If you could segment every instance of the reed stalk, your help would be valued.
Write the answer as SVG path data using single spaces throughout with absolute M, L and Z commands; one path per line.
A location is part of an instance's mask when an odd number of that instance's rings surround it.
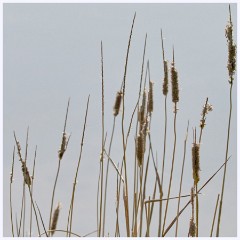
M 175 237 L 177 237 L 178 231 L 178 219 L 180 206 L 181 196 L 182 187 L 183 175 L 185 162 L 186 152 L 186 147 L 188 136 L 189 121 L 188 120 L 187 131 L 186 129 L 186 134 L 184 142 L 184 151 L 183 158 L 182 167 L 181 174 L 180 183 L 179 192 L 178 199 L 177 214 L 176 228 L 175 231 Z
M 229 111 L 229 115 L 227 133 L 226 151 L 225 156 L 225 163 L 227 162 L 229 146 L 230 136 L 231 123 L 232 109 L 232 92 L 233 86 L 234 76 L 236 69 L 236 46 L 234 42 L 233 41 L 233 26 L 231 18 L 231 9 L 229 4 L 229 23 L 226 28 L 226 35 L 228 43 L 228 66 L 227 64 L 228 70 L 230 88 L 229 91 L 230 92 L 229 101 L 229 106 L 230 104 Z M 225 182 L 226 178 L 227 164 L 224 165 L 224 170 L 222 183 L 222 187 L 221 192 L 219 209 L 217 227 L 217 232 L 216 236 L 219 237 L 220 231 L 221 216 L 222 210 L 224 192 Z
M 55 192 L 57 183 L 60 170 L 61 165 L 61 161 L 64 154 L 67 148 L 68 142 L 70 138 L 70 136 L 67 140 L 66 132 L 66 128 L 68 113 L 70 101 L 70 97 L 68 100 L 68 101 L 66 113 L 64 125 L 62 139 L 60 150 L 58 152 L 58 164 L 57 171 L 54 183 L 52 194 L 50 210 L 49 223 L 49 230 L 51 226 L 52 216 L 53 207 Z
M 82 133 L 82 137 L 80 146 L 80 150 L 78 162 L 77 166 L 74 180 L 73 185 L 71 201 L 69 211 L 69 215 L 70 217 L 68 219 L 69 231 L 69 237 L 71 237 L 72 227 L 72 219 L 73 215 L 74 201 L 76 187 L 78 174 L 79 169 L 82 156 L 84 141 L 86 125 L 88 113 L 89 104 L 90 96 L 89 94 L 87 101 L 87 104 L 85 113 L 84 124 Z M 67 231 L 68 233 L 68 229 L 67 227 Z

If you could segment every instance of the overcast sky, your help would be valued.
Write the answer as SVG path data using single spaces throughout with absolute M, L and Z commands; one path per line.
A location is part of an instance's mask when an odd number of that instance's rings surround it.
M 151 128 L 153 149 L 158 154 L 159 170 L 163 152 L 164 116 L 164 97 L 162 93 L 163 70 L 160 33 L 163 29 L 166 59 L 171 61 L 173 44 L 175 51 L 175 62 L 179 75 L 180 97 L 177 118 L 177 143 L 175 165 L 171 196 L 178 196 L 180 173 L 187 122 L 190 121 L 182 194 L 189 194 L 193 183 L 191 158 L 192 128 L 196 126 L 199 135 L 199 124 L 202 108 L 207 96 L 214 110 L 208 114 L 202 138 L 200 168 L 200 187 L 221 165 L 225 159 L 229 103 L 229 88 L 227 68 L 227 44 L 224 31 L 228 20 L 228 4 L 158 4 L 4 4 L 4 40 L 3 123 L 4 150 L 3 157 L 3 190 L 3 222 L 4 236 L 11 236 L 11 229 L 9 199 L 9 180 L 14 142 L 13 131 L 15 130 L 24 152 L 27 126 L 29 129 L 28 168 L 32 171 L 35 145 L 38 147 L 36 162 L 34 197 L 40 207 L 44 221 L 48 224 L 51 196 L 58 161 L 57 154 L 60 144 L 68 98 L 71 98 L 67 127 L 67 132 L 72 134 L 67 151 L 63 158 L 55 198 L 54 207 L 59 200 L 62 204 L 58 229 L 66 229 L 68 211 L 72 185 L 78 158 L 87 97 L 91 95 L 82 159 L 78 179 L 73 220 L 73 232 L 83 235 L 96 229 L 96 204 L 99 157 L 101 149 L 101 79 L 100 42 L 103 41 L 105 94 L 105 129 L 108 135 L 106 144 L 108 148 L 113 120 L 112 109 L 116 93 L 120 88 L 123 75 L 128 39 L 133 16 L 136 11 L 136 17 L 129 57 L 126 87 L 125 132 L 127 130 L 131 115 L 137 100 L 145 34 L 148 33 L 146 57 L 150 64 L 151 78 L 154 82 L 154 109 Z M 236 82 L 233 84 L 233 108 L 229 152 L 230 159 L 227 170 L 220 235 L 226 237 L 234 237 L 237 233 L 237 141 Z M 221 189 L 223 170 L 203 189 L 199 199 L 200 210 L 199 236 L 209 236 L 217 196 Z M 115 199 L 116 173 L 110 165 L 108 204 L 105 233 L 114 236 L 115 230 Z M 166 197 L 170 171 L 173 142 L 173 105 L 169 91 L 168 102 L 168 129 L 164 192 Z M 21 166 L 16 155 L 15 161 L 13 191 L 13 216 L 19 219 L 22 193 L 22 179 Z M 117 116 L 111 157 L 117 163 L 121 161 L 122 155 L 121 128 L 121 116 Z M 130 202 L 132 198 L 133 190 L 134 137 L 135 127 L 131 131 L 127 153 Z M 191 211 L 190 206 L 179 219 L 179 236 L 187 236 Z M 152 195 L 155 178 L 153 166 L 151 164 L 146 196 Z M 176 214 L 177 200 L 170 201 L 167 226 Z M 231 4 L 235 42 L 237 13 L 236 4 Z M 151 236 L 157 236 L 157 215 L 154 214 L 151 227 Z M 121 236 L 125 236 L 124 211 L 121 203 Z M 29 234 L 29 208 L 27 210 L 25 235 Z M 34 221 L 33 230 L 36 237 L 37 229 Z M 132 218 L 132 205 L 130 205 L 130 221 Z M 174 236 L 174 227 L 168 236 Z M 189 200 L 183 198 L 181 206 Z M 154 211 L 158 212 L 158 203 Z

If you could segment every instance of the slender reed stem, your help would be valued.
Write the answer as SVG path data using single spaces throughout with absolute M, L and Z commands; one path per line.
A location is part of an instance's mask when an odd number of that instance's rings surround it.
M 110 142 L 108 153 L 107 155 L 108 157 L 106 172 L 105 181 L 105 187 L 104 198 L 104 202 L 103 219 L 103 235 L 104 237 L 105 227 L 106 210 L 107 195 L 108 179 L 108 175 L 109 167 L 110 157 L 111 149 L 114 133 L 115 128 L 116 116 L 114 116 L 112 131 Z M 105 153 L 105 150 L 104 151 Z
M 186 136 L 184 142 L 184 153 L 182 166 L 181 177 L 180 181 L 179 194 L 178 202 L 177 213 L 177 219 L 175 233 L 175 237 L 177 237 L 178 231 L 178 220 L 180 205 L 181 195 L 182 185 L 183 175 L 185 162 L 186 152 L 186 147 L 188 135 L 189 124 L 189 120 L 188 123 L 187 127 Z
M 39 208 L 35 200 L 35 203 L 37 207 L 41 221 L 45 232 L 45 234 L 48 238 L 49 237 L 47 233 L 47 230 L 46 230 L 44 222 Z M 41 235 L 41 234 L 40 233 L 40 235 Z
M 214 227 L 215 221 L 217 210 L 219 199 L 220 194 L 218 194 L 215 208 L 214 215 L 213 219 L 212 224 L 211 230 L 210 237 L 212 237 Z
M 31 179 L 32 179 L 31 190 L 31 194 L 33 194 L 33 185 L 34 181 L 35 167 L 36 156 L 37 150 L 37 145 L 35 149 L 34 160 L 33 169 Z M 31 238 L 32 230 L 32 207 L 33 209 L 32 205 L 32 201 L 30 207 L 30 236 Z
M 74 199 L 76 187 L 78 174 L 79 169 L 80 165 L 80 163 L 82 155 L 85 132 L 87 119 L 89 103 L 90 95 L 88 97 L 86 109 L 85 116 L 84 124 L 83 129 L 81 142 L 80 151 L 77 167 L 73 184 L 72 196 L 71 201 L 69 212 L 70 212 L 70 230 L 69 237 L 71 237 L 72 225 L 73 210 L 74 204 Z
M 59 156 L 58 163 L 57 171 L 56 175 L 53 189 L 51 203 L 50 211 L 49 224 L 49 230 L 51 226 L 52 216 L 53 207 L 55 192 L 57 183 L 60 169 L 62 157 L 63 157 L 64 153 L 66 150 L 69 139 L 68 139 L 67 143 L 63 143 L 67 140 L 63 137 L 65 137 L 66 132 L 66 126 L 67 122 L 68 112 L 69 107 L 70 99 L 68 99 L 67 109 L 65 119 L 63 131 L 63 134 L 61 148 L 59 151 L 58 158 Z
M 170 177 L 168 190 L 167 199 L 169 199 L 171 190 L 171 187 L 173 172 L 175 158 L 176 142 L 177 135 L 176 132 L 176 123 L 177 109 L 177 105 L 175 102 L 174 107 L 175 111 L 174 112 L 174 145 L 173 150 L 172 161 Z M 164 216 L 164 220 L 163 224 L 162 235 L 162 237 L 165 230 L 166 219 L 167 215 L 168 209 L 169 200 L 167 200 L 166 205 Z
M 222 187 L 220 201 L 218 217 L 217 229 L 217 233 L 216 236 L 219 237 L 220 229 L 220 225 L 222 209 L 223 199 L 225 183 L 226 176 L 227 164 L 228 150 L 229 146 L 230 134 L 231 121 L 232 109 L 232 88 L 233 84 L 231 84 L 230 87 L 230 104 L 229 117 L 228 126 L 227 139 L 226 148 L 225 161 L 223 177 L 222 183 Z
M 122 98 L 123 103 L 122 122 L 122 134 L 123 152 L 123 161 L 124 165 L 125 181 L 124 185 L 125 193 L 125 202 L 124 200 L 125 213 L 129 212 L 128 211 L 128 186 L 127 175 L 126 156 L 126 148 L 124 132 L 124 125 L 125 107 L 125 96 L 126 78 L 127 71 L 128 59 L 129 53 L 131 40 L 134 23 L 135 21 L 136 14 L 135 12 L 134 16 L 131 29 L 130 35 L 128 43 L 127 53 L 124 71 L 123 84 L 123 88 L 122 86 L 123 92 L 123 100 Z M 129 216 L 127 216 L 125 215 L 126 224 L 126 228 L 127 236 L 130 237 L 130 231 L 129 220 Z
M 10 215 L 11 221 L 12 235 L 14 238 L 14 232 L 13 217 L 12 202 L 12 187 L 13 179 L 14 169 L 15 153 L 15 145 L 13 151 L 12 166 L 10 176 Z

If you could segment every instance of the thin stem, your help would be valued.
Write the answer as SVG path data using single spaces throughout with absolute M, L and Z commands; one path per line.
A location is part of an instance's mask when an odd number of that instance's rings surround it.
M 10 175 L 10 215 L 11 221 L 12 233 L 13 238 L 14 236 L 14 231 L 13 218 L 12 203 L 12 189 L 13 177 L 14 169 L 15 153 L 15 146 L 14 144 L 13 154 L 12 163 L 12 167 Z
M 124 201 L 125 213 L 129 212 L 128 211 L 128 189 L 127 176 L 126 157 L 126 148 L 124 132 L 124 123 L 125 105 L 125 96 L 126 78 L 127 68 L 128 62 L 128 58 L 130 47 L 131 40 L 134 23 L 135 21 L 136 14 L 135 12 L 133 20 L 130 34 L 128 44 L 127 53 L 124 71 L 123 84 L 123 100 L 122 98 L 123 103 L 122 122 L 122 134 L 123 152 L 123 161 L 124 165 L 125 181 L 125 196 L 123 196 L 127 199 Z M 126 226 L 127 236 L 130 237 L 130 231 L 129 220 L 129 216 L 126 216 L 125 214 Z
M 217 210 L 219 199 L 220 194 L 218 194 L 215 208 L 214 215 L 213 219 L 212 224 L 211 230 L 210 237 L 212 237 L 214 227 L 215 221 Z
M 48 235 L 44 224 L 40 210 L 35 200 L 35 203 L 37 207 L 40 217 L 44 230 L 47 237 L 48 237 Z M 40 235 L 41 235 L 41 234 L 40 233 Z
M 36 156 L 37 150 L 37 145 L 35 149 L 34 161 L 32 175 L 31 180 L 32 178 L 31 190 L 31 194 L 33 194 L 33 185 L 34 181 L 35 167 Z M 30 210 L 30 236 L 31 238 L 32 230 L 32 203 L 31 201 Z
M 29 192 L 32 203 L 32 204 L 34 211 L 36 219 L 38 231 L 39 237 L 40 235 L 40 230 L 38 220 L 37 214 L 34 203 L 32 194 L 30 188 L 29 184 L 28 186 Z
M 168 199 L 170 195 L 171 187 L 173 172 L 175 158 L 176 142 L 177 135 L 176 134 L 176 124 L 177 108 L 177 104 L 175 101 L 174 107 L 175 111 L 174 109 L 174 143 L 172 159 L 172 163 L 170 177 L 168 190 L 167 199 Z M 169 200 L 167 200 L 165 211 L 164 218 L 162 233 L 162 235 L 163 235 L 165 228 L 166 219 L 167 215 Z
M 165 97 L 165 105 L 164 103 L 165 108 L 164 112 L 165 120 L 164 139 L 164 146 L 163 153 L 162 168 L 161 184 L 163 189 L 164 172 L 165 161 L 166 147 L 167 128 L 167 94 Z M 158 236 L 159 238 L 161 233 L 162 217 L 162 202 L 160 203 L 159 212 L 159 219 Z M 160 199 L 162 196 L 162 194 L 160 194 Z
M 69 237 L 71 237 L 72 221 L 73 212 L 74 202 L 75 191 L 77 182 L 77 178 L 80 165 L 81 157 L 82 157 L 83 145 L 85 133 L 87 119 L 89 103 L 90 95 L 88 97 L 86 110 L 85 115 L 85 117 L 83 129 L 81 142 L 80 151 L 77 167 L 74 180 L 72 194 L 70 209 L 69 208 L 70 214 L 70 230 Z
M 55 179 L 52 195 L 50 211 L 49 224 L 49 230 L 51 226 L 52 216 L 53 207 L 55 192 L 57 183 L 60 169 L 61 164 L 61 160 L 63 156 L 64 152 L 62 152 L 62 157 L 58 156 L 59 158 L 58 162 L 57 173 Z M 64 134 L 65 134 L 67 121 L 69 105 L 70 101 L 70 97 L 68 100 L 68 101 L 66 114 L 64 123 L 63 134 Z M 64 138 L 63 140 L 64 135 L 63 135 L 62 140 L 62 146 L 63 144 Z M 65 149 L 66 151 L 66 148 Z
M 109 167 L 110 157 L 111 149 L 114 133 L 115 128 L 116 116 L 114 116 L 113 123 L 112 132 L 110 142 L 108 153 L 108 158 L 106 172 L 105 185 L 104 202 L 103 219 L 103 235 L 104 237 L 105 225 L 105 221 L 106 209 L 107 195 L 108 179 L 108 175 Z
M 186 136 L 184 142 L 184 153 L 182 166 L 181 177 L 180 181 L 179 194 L 178 202 L 177 213 L 177 219 L 175 233 L 175 237 L 177 237 L 178 231 L 178 220 L 180 205 L 181 196 L 182 186 L 183 176 L 185 161 L 186 151 L 186 147 L 188 135 L 189 124 L 189 120 L 188 123 L 187 127 Z
M 226 149 L 225 160 L 224 171 L 222 185 L 221 195 L 219 209 L 218 219 L 217 228 L 217 232 L 216 236 L 219 237 L 220 227 L 221 216 L 222 210 L 223 199 L 225 183 L 226 174 L 227 166 L 227 160 L 229 144 L 230 136 L 231 119 L 232 111 L 232 91 L 233 81 L 230 86 L 230 105 L 229 116 L 228 127 L 227 138 Z

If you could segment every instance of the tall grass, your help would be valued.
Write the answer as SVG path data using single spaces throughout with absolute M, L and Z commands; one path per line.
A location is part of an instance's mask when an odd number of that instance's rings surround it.
M 232 97 L 233 85 L 236 68 L 236 45 L 233 40 L 233 27 L 229 5 L 229 22 L 226 28 L 226 34 L 228 46 L 228 70 L 230 89 L 230 102 L 226 149 L 224 163 L 217 169 L 212 169 L 209 178 L 200 187 L 200 157 L 205 152 L 201 146 L 204 138 L 203 133 L 206 123 L 206 116 L 212 109 L 207 97 L 201 113 L 199 137 L 197 137 L 197 127 L 193 127 L 193 142 L 191 149 L 187 144 L 189 125 L 188 120 L 186 133 L 183 141 L 183 157 L 178 153 L 177 140 L 181 141 L 180 137 L 184 130 L 177 126 L 177 118 L 179 99 L 179 84 L 178 75 L 183 82 L 176 68 L 174 49 L 170 70 L 165 55 L 165 51 L 162 29 L 159 34 L 161 38 L 160 45 L 163 51 L 158 58 L 162 58 L 162 92 L 164 99 L 163 107 L 156 99 L 160 91 L 153 83 L 159 81 L 150 77 L 150 61 L 145 62 L 147 47 L 147 34 L 145 35 L 140 74 L 139 89 L 136 88 L 137 95 L 136 101 L 133 105 L 129 102 L 127 89 L 128 69 L 132 37 L 134 37 L 134 29 L 136 18 L 136 12 L 133 17 L 129 35 L 124 66 L 124 71 L 120 89 L 118 89 L 113 107 L 113 119 L 110 140 L 107 141 L 107 102 L 107 96 L 115 94 L 106 91 L 105 72 L 109 71 L 109 66 L 104 65 L 103 50 L 103 45 L 101 41 L 101 92 L 101 112 L 99 119 L 101 130 L 101 137 L 94 136 L 101 139 L 101 146 L 94 146 L 101 149 L 100 164 L 97 186 L 97 213 L 94 217 L 97 221 L 97 228 L 86 234 L 75 232 L 74 227 L 80 227 L 73 216 L 78 216 L 74 206 L 80 203 L 76 193 L 78 175 L 81 174 L 80 163 L 89 156 L 87 151 L 83 156 L 84 141 L 87 136 L 86 129 L 88 122 L 88 117 L 90 94 L 87 100 L 78 161 L 73 173 L 73 187 L 65 186 L 60 191 L 70 192 L 69 208 L 60 204 L 61 198 L 55 206 L 55 195 L 63 157 L 67 149 L 70 137 L 67 136 L 66 130 L 70 100 L 68 100 L 60 148 L 58 152 L 58 162 L 55 179 L 53 184 L 48 220 L 34 200 L 37 189 L 33 188 L 37 148 L 36 146 L 31 177 L 28 168 L 29 164 L 26 160 L 28 155 L 28 130 L 26 141 L 25 155 L 23 158 L 20 144 L 14 131 L 15 144 L 13 154 L 10 177 L 10 207 L 11 231 L 13 237 L 25 236 L 26 220 L 29 220 L 29 226 L 30 236 L 52 236 L 57 233 L 70 237 L 88 236 L 94 234 L 99 237 L 106 237 L 111 235 L 117 237 L 148 237 L 152 236 L 164 237 L 170 235 L 170 230 L 174 231 L 175 238 L 179 235 L 180 230 L 185 232 L 187 236 L 200 237 L 199 226 L 201 222 L 205 221 L 204 217 L 199 218 L 202 209 L 199 203 L 199 196 L 202 192 L 223 168 L 223 176 L 222 185 L 215 181 L 216 187 L 221 187 L 221 195 L 218 195 L 213 218 L 209 227 L 211 238 L 213 234 L 216 217 L 218 209 L 218 216 L 216 236 L 220 236 L 220 226 L 222 215 L 224 189 L 226 180 L 227 164 L 230 159 L 229 155 L 230 133 L 232 110 Z M 13 188 L 13 176 L 16 164 L 15 159 L 16 154 L 18 155 L 23 178 L 21 205 L 20 213 L 16 213 L 16 224 L 13 217 L 14 209 L 12 202 L 14 194 Z M 172 119 L 173 117 L 172 132 L 166 131 L 169 126 L 168 111 L 168 79 L 171 75 L 171 86 L 173 109 Z M 156 121 L 165 129 L 162 135 L 154 128 L 155 114 L 159 109 L 164 117 L 164 122 Z M 184 172 L 187 164 L 192 165 L 192 178 L 184 178 Z M 179 192 L 173 192 L 173 180 L 179 173 Z M 170 205 L 174 203 L 178 204 L 174 216 L 169 214 Z M 111 151 L 114 143 L 121 147 L 116 157 Z M 34 213 L 38 234 L 33 232 L 33 225 L 32 209 Z M 66 224 L 66 229 L 61 229 L 56 226 L 60 220 Z M 29 219 L 26 211 L 28 197 L 30 201 L 30 210 Z M 158 139 L 162 138 L 163 143 L 153 141 L 152 135 L 157 135 Z M 189 229 L 181 229 L 185 221 L 189 222 Z M 176 167 L 176 163 L 180 157 L 182 158 L 181 167 Z M 188 194 L 183 193 L 189 181 L 192 188 L 186 190 Z M 170 171 L 165 167 L 166 161 L 170 161 Z M 110 184 L 115 187 L 112 193 L 108 188 Z M 62 209 L 68 213 L 67 219 L 62 214 Z M 81 216 L 87 222 L 90 216 Z M 25 186 L 29 191 L 29 196 L 25 194 Z M 185 106 L 181 106 L 181 111 L 186 111 Z M 193 153 L 188 162 L 188 153 Z M 186 219 L 181 219 L 183 211 Z M 168 143 L 167 138 L 172 139 L 172 142 Z M 47 219 L 49 223 L 47 228 L 45 227 Z M 127 153 L 129 148 L 133 155 Z M 108 225 L 109 218 L 113 223 Z M 169 138 L 169 134 L 173 134 L 173 138 Z M 116 122 L 119 115 L 120 123 Z M 161 164 L 158 164 L 160 155 Z M 185 93 L 183 88 L 181 95 Z M 127 119 L 129 111 L 131 115 Z M 113 195 L 116 195 L 113 203 Z M 189 206 L 189 212 L 185 211 Z M 187 199 L 184 206 L 184 199 Z M 113 229 L 108 229 L 113 225 Z M 145 71 L 145 80 L 143 76 Z M 96 160 L 96 169 L 98 164 Z

